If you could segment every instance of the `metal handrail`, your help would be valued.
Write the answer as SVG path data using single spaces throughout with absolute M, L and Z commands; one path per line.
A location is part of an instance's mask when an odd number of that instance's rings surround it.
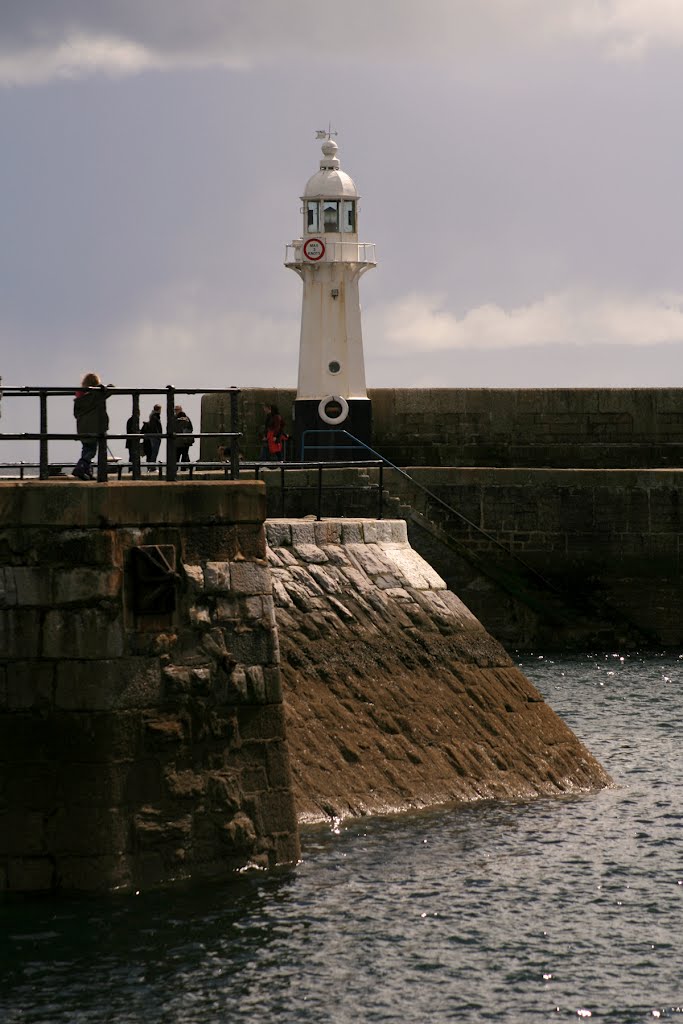
M 557 587 L 523 559 L 495 537 L 487 532 L 410 475 L 404 470 L 394 464 L 361 440 L 344 429 L 333 431 L 345 435 L 353 441 L 354 445 L 348 447 L 358 446 L 368 451 L 383 463 L 398 473 L 427 496 L 431 500 L 455 516 L 471 528 L 520 564 L 546 587 L 556 593 L 560 592 Z M 329 434 L 330 430 L 311 429 L 303 432 L 302 437 L 302 460 L 305 453 L 305 435 L 310 434 Z M 310 447 L 323 447 L 319 445 Z M 341 446 L 334 445 L 337 449 Z
M 316 520 L 321 521 L 322 514 L 323 471 L 350 468 L 378 468 L 378 512 L 377 517 L 380 521 L 383 517 L 383 465 L 381 457 L 377 459 L 361 461 L 340 461 L 300 462 L 260 461 L 252 463 L 242 463 L 242 469 L 254 469 L 255 480 L 259 478 L 259 471 L 264 469 L 273 470 L 280 469 L 280 487 L 281 517 L 284 518 L 286 489 L 285 484 L 286 472 L 293 470 L 317 470 L 317 501 Z
M 377 493 L 378 497 L 377 520 L 383 519 L 383 464 L 381 459 L 360 461 L 342 462 L 308 462 L 304 463 L 271 461 L 242 462 L 240 468 L 242 472 L 253 471 L 255 480 L 259 480 L 259 474 L 265 470 L 279 470 L 280 478 L 280 517 L 285 518 L 286 498 L 286 475 L 290 470 L 317 470 L 317 478 L 316 521 L 322 521 L 323 475 L 325 470 L 333 470 L 349 468 L 378 468 Z M 230 477 L 230 464 L 212 461 L 203 460 L 195 462 L 183 464 L 180 471 L 188 470 L 188 477 L 191 481 L 197 473 L 219 470 L 223 470 L 224 476 Z M 124 470 L 132 470 L 134 464 L 130 461 L 121 460 L 107 463 L 107 477 L 115 476 L 118 481 L 122 481 Z M 20 471 L 19 479 L 24 479 L 24 470 L 38 467 L 38 463 L 0 463 L 0 470 L 17 467 Z M 159 462 L 148 468 L 163 479 L 162 473 L 166 463 Z
M 110 464 L 107 457 L 108 440 L 145 438 L 144 434 L 135 432 L 122 434 L 114 434 L 107 431 L 99 434 L 86 434 L 50 432 L 48 428 L 47 398 L 58 396 L 72 396 L 78 387 L 45 387 L 29 386 L 15 387 L 1 386 L 0 397 L 37 397 L 40 404 L 40 428 L 38 432 L 0 434 L 0 440 L 39 440 L 39 478 L 44 481 L 50 478 L 48 454 L 48 443 L 52 440 L 82 440 L 86 438 L 98 441 L 97 482 L 107 482 Z M 165 395 L 167 428 L 172 423 L 177 396 L 204 394 L 230 394 L 231 430 L 224 432 L 209 432 L 193 431 L 193 437 L 219 437 L 230 442 L 230 477 L 236 479 L 240 476 L 240 439 L 243 435 L 237 429 L 239 388 L 210 388 L 178 389 L 169 385 L 162 388 L 136 388 L 102 387 L 107 393 L 107 397 L 114 395 L 130 395 L 132 399 L 132 417 L 140 424 L 140 395 Z M 168 429 L 157 436 L 166 441 L 166 481 L 177 481 L 178 465 L 175 440 L 183 436 Z M 133 479 L 141 478 L 141 464 L 139 447 L 133 447 L 131 460 Z M 88 388 L 94 391 L 101 388 Z
M 329 427 L 325 429 L 315 428 L 306 429 L 302 432 L 300 446 L 300 459 L 304 464 L 306 450 L 313 451 L 329 450 L 333 447 L 335 451 L 352 450 L 359 447 L 371 452 L 381 461 L 391 465 L 384 457 L 375 452 L 367 445 L 342 428 L 337 429 Z M 353 443 L 344 445 L 329 441 L 330 435 L 341 434 L 351 439 Z M 307 438 L 311 435 L 319 435 L 328 439 L 326 444 L 307 444 Z

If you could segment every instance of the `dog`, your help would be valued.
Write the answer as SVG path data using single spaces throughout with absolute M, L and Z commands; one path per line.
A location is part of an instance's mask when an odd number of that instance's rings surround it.
M 227 445 L 218 445 L 217 450 L 218 460 L 223 463 L 227 463 L 231 461 L 231 447 Z M 239 459 L 240 462 L 244 461 L 244 457 L 240 452 Z

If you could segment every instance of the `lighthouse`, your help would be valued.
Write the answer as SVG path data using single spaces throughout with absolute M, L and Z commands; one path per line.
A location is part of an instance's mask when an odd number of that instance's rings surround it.
M 347 458 L 353 456 L 353 442 L 342 430 L 367 444 L 371 442 L 372 424 L 371 404 L 366 391 L 359 293 L 359 280 L 365 272 L 376 265 L 375 245 L 358 241 L 359 195 L 353 179 L 340 168 L 337 144 L 331 130 L 316 133 L 323 143 L 319 170 L 308 180 L 302 198 L 303 228 L 301 237 L 287 246 L 285 265 L 297 273 L 303 283 L 297 393 L 293 413 L 297 451 L 301 451 L 303 432 L 315 431 L 306 435 L 306 458 Z

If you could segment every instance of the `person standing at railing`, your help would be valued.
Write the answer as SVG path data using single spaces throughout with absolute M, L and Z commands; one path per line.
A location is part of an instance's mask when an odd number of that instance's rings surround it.
M 268 433 L 272 424 L 272 406 L 269 404 L 263 404 L 263 410 L 265 417 L 264 424 L 259 438 L 261 443 L 259 455 L 259 461 L 266 461 L 269 459 L 268 446 Z
M 125 446 L 128 451 L 129 460 L 132 465 L 134 458 L 134 452 L 140 452 L 141 447 L 141 443 L 138 437 L 126 436 Z M 131 435 L 140 434 L 140 428 L 139 419 L 136 414 L 132 414 L 127 421 L 126 426 L 126 434 Z M 133 472 L 133 467 L 131 464 L 130 472 Z
M 264 405 L 264 411 L 266 415 L 262 440 L 262 444 L 259 461 L 282 461 L 285 441 L 289 439 L 285 432 L 285 422 L 276 405 Z
M 145 436 L 143 440 L 143 449 L 148 465 L 148 472 L 152 472 L 154 464 L 156 463 L 160 447 L 163 430 L 161 422 L 161 406 L 157 403 L 153 408 L 148 419 L 142 426 L 141 431 Z
M 190 462 L 189 451 L 189 447 L 194 443 L 193 428 L 191 420 L 180 405 L 176 405 L 174 411 L 175 415 L 173 420 L 172 429 L 175 436 L 174 440 L 177 463 Z
M 82 441 L 81 455 L 71 474 L 75 477 L 82 480 L 93 479 L 92 461 L 98 453 L 99 435 L 106 434 L 109 424 L 109 420 L 106 408 L 107 391 L 96 373 L 88 373 L 83 377 L 80 389 L 76 391 L 73 410 L 77 425 L 77 432 Z

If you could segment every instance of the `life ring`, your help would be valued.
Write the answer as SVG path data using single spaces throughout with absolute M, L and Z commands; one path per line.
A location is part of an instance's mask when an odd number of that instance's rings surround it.
M 321 420 L 331 426 L 337 426 L 344 422 L 348 417 L 349 413 L 349 406 L 347 401 L 344 397 L 335 395 L 329 395 L 322 399 L 318 406 L 318 414 Z M 327 413 L 326 408 L 330 402 L 334 402 L 338 404 L 340 408 L 339 414 L 335 416 L 331 416 Z

